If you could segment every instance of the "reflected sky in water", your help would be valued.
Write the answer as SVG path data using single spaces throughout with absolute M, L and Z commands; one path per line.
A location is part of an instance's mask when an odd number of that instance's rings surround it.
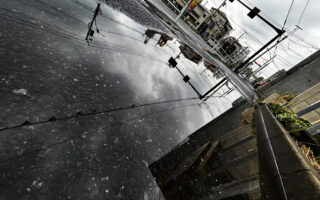
M 101 34 L 95 34 L 92 43 L 89 47 L 84 40 L 87 30 L 87 25 L 93 15 L 93 11 L 97 5 L 95 1 L 83 0 L 64 0 L 50 1 L 46 0 L 14 1 L 1 0 L 0 13 L 2 17 L 0 33 L 0 52 L 2 67 L 0 77 L 0 124 L 1 128 L 17 126 L 27 121 L 33 123 L 53 118 L 60 119 L 82 113 L 110 110 L 104 113 L 61 120 L 1 131 L 0 144 L 0 183 L 1 197 L 9 199 L 159 199 L 160 192 L 149 171 L 147 165 L 161 157 L 190 134 L 226 110 L 239 95 L 236 91 L 225 98 L 212 98 L 208 101 L 210 111 L 197 100 L 187 100 L 129 109 L 120 109 L 132 106 L 164 101 L 196 97 L 196 93 L 184 82 L 177 70 L 169 68 L 167 61 L 171 56 L 176 56 L 179 52 L 179 39 L 170 40 L 164 47 L 155 46 L 159 35 L 145 45 L 143 32 L 150 27 L 167 31 L 154 17 L 151 24 L 139 23 L 113 8 L 102 5 L 102 15 L 97 16 L 97 25 Z M 195 64 L 181 56 L 177 64 L 182 71 L 190 76 L 193 84 L 203 93 L 219 80 L 210 77 L 208 72 L 199 74 L 204 68 L 203 63 Z M 152 16 L 135 1 L 127 1 L 131 5 L 136 5 L 146 18 L 142 22 L 148 21 Z M 225 87 L 216 94 L 222 94 L 228 89 Z

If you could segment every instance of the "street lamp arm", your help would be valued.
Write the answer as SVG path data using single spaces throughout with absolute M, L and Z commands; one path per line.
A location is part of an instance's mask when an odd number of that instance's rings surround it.
M 263 21 L 271 27 L 279 34 L 282 32 L 283 32 L 283 31 L 274 25 L 266 19 L 257 13 L 257 16 Z M 251 8 L 240 0 L 237 0 L 238 2 L 247 8 L 247 9 L 252 10 Z

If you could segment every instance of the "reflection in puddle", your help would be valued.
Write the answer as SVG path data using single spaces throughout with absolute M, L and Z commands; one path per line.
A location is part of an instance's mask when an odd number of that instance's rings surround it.
M 203 93 L 220 80 L 207 73 L 200 73 L 205 68 L 203 61 L 195 63 L 196 59 L 189 60 L 186 52 L 179 47 L 184 44 L 167 30 L 159 30 L 165 25 L 149 26 L 142 25 L 125 15 L 103 4 L 97 10 L 97 2 L 87 0 L 69 1 L 59 0 L 52 2 L 41 0 L 31 0 L 26 3 L 22 1 L 5 1 L 1 6 L 7 10 L 2 10 L 1 33 L 7 37 L 0 37 L 1 50 L 6 56 L 3 60 L 3 71 L 0 75 L 1 98 L 0 103 L 0 128 L 15 127 L 15 129 L 3 129 L 0 141 L 1 173 L 0 185 L 1 195 L 8 199 L 136 199 L 159 199 L 160 193 L 146 165 L 159 158 L 194 131 L 230 107 L 232 102 L 239 94 L 224 95 L 229 90 L 225 85 L 217 94 L 226 96 L 222 98 L 213 97 L 208 101 L 209 109 L 194 97 L 198 97 L 177 71 L 170 68 L 167 61 L 172 57 L 176 59 L 178 68 L 189 77 L 192 84 Z M 145 8 L 136 1 L 125 1 L 142 12 L 145 17 L 142 21 L 156 21 Z M 85 41 L 87 35 L 90 45 Z M 22 127 L 23 122 L 30 122 Z

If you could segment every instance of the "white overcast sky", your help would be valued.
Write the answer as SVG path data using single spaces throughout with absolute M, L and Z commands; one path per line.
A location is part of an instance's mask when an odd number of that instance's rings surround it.
M 299 38 L 305 40 L 307 44 L 303 42 L 295 37 L 290 37 L 281 43 L 278 47 L 276 51 L 277 56 L 271 64 L 262 71 L 260 76 L 268 77 L 280 69 L 288 70 L 296 64 L 316 51 L 320 46 L 320 0 L 311 0 L 305 11 L 301 21 L 300 26 L 303 30 L 298 30 L 295 34 Z M 227 0 L 227 5 L 220 9 L 225 12 L 234 29 L 230 34 L 233 36 L 238 37 L 245 31 L 249 33 L 240 39 L 240 43 L 244 46 L 249 46 L 251 52 L 258 50 L 262 45 L 266 43 L 277 34 L 273 29 L 264 23 L 258 18 L 251 19 L 246 15 L 249 11 L 236 0 L 232 3 Z M 285 19 L 292 1 L 293 0 L 241 0 L 251 7 L 257 6 L 261 10 L 260 14 L 272 22 L 280 28 L 282 28 Z M 286 25 L 285 30 L 290 33 L 297 25 L 302 12 L 308 0 L 295 0 Z M 218 7 L 224 0 L 203 0 L 201 4 L 205 4 L 207 8 L 214 7 Z M 274 50 L 270 50 L 271 53 L 266 54 L 263 58 L 258 60 L 258 63 L 263 64 L 274 55 Z M 254 64 L 253 69 L 259 68 Z M 311 44 L 315 48 L 310 47 Z

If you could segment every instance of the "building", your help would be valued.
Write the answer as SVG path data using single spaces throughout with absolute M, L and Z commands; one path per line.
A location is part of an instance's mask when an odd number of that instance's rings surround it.
M 161 47 L 165 45 L 166 44 L 168 40 L 172 40 L 173 38 L 165 33 L 157 31 L 158 30 L 148 29 L 147 29 L 144 34 L 146 37 L 144 41 L 144 44 L 147 44 L 151 38 L 152 38 L 157 34 L 161 35 L 160 36 L 160 37 L 157 44 L 158 45 Z
M 236 38 L 232 37 L 226 37 L 228 38 L 224 38 L 221 42 L 221 47 L 218 51 L 222 56 L 228 59 L 231 64 L 237 64 L 243 62 L 245 58 L 249 55 L 250 51 L 248 48 L 249 47 L 243 47 Z
M 225 13 L 217 9 L 211 7 L 210 11 L 210 15 L 206 20 L 203 25 L 199 26 L 198 30 L 199 32 L 205 40 L 208 40 L 213 37 L 214 39 L 219 41 L 225 37 L 232 29 L 232 27 Z M 207 27 L 204 31 L 203 27 Z
M 179 48 L 181 52 L 185 57 L 186 58 L 192 61 L 197 64 L 203 59 L 199 54 L 195 52 L 192 48 L 185 44 L 181 44 L 179 47 Z
M 201 5 L 202 0 L 200 0 L 191 12 L 186 12 L 184 16 L 183 17 L 184 21 L 193 29 L 195 30 L 207 19 L 211 12 Z M 168 7 L 178 15 L 182 9 L 186 4 L 191 2 L 191 0 L 162 0 Z
M 241 47 L 240 49 L 233 54 L 232 54 L 230 58 L 232 62 L 232 64 L 235 64 L 243 62 L 249 54 L 250 53 L 250 49 L 249 51 L 248 47 Z
M 186 16 L 185 14 L 185 19 L 187 19 L 187 23 L 189 23 L 194 30 L 195 30 L 200 27 L 201 24 L 205 22 L 205 21 L 208 17 L 210 15 L 210 11 L 209 11 L 199 3 L 198 3 L 196 7 L 190 12 L 187 12 Z
M 209 70 L 212 72 L 213 76 L 217 78 L 218 79 L 219 79 L 225 76 L 225 74 L 222 70 L 215 66 L 211 63 L 205 60 L 204 62 L 204 66 Z
M 198 32 L 200 35 L 204 34 L 203 37 L 207 40 L 213 37 L 218 40 L 224 38 L 232 29 L 232 27 L 224 12 L 214 8 L 208 9 L 201 5 L 202 0 L 200 0 L 191 12 L 186 12 L 183 17 L 184 21 L 194 30 Z M 168 7 L 178 15 L 182 9 L 185 5 L 191 3 L 192 0 L 162 0 Z

